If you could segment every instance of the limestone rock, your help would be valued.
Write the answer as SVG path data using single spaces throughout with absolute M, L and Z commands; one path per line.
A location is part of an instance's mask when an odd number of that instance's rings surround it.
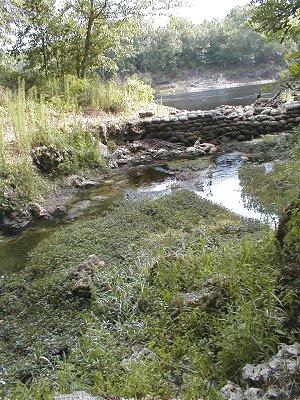
M 111 152 L 109 148 L 106 144 L 104 144 L 101 142 L 98 143 L 99 151 L 100 153 L 103 158 L 107 159 L 111 157 Z
M 284 385 L 293 380 L 300 371 L 300 344 L 296 343 L 293 345 L 283 345 L 276 355 L 271 358 L 267 363 L 255 366 L 248 364 L 243 368 L 243 379 L 258 386 L 267 384 L 271 382 L 281 385 Z
M 63 395 L 58 395 L 54 396 L 54 400 L 105 400 L 101 397 L 98 397 L 92 396 L 87 393 L 83 391 L 79 391 L 71 394 Z
M 78 295 L 82 297 L 90 297 L 92 288 L 93 280 L 96 270 L 99 269 L 104 268 L 105 264 L 103 260 L 102 262 L 96 255 L 90 255 L 86 260 L 81 263 L 76 267 L 74 269 L 71 276 L 72 280 L 72 285 L 71 290 L 73 294 Z
M 24 209 L 25 210 L 20 210 L 12 213 L 8 215 L 3 215 L 1 219 L 1 227 L 9 234 L 15 234 L 23 230 L 30 225 L 30 224 L 32 220 L 32 216 L 28 210 Z
M 27 206 L 27 209 L 32 216 L 36 218 L 41 218 L 41 219 L 45 218 L 46 219 L 50 219 L 51 217 L 50 213 L 38 203 L 32 203 Z
M 282 345 L 277 354 L 272 357 L 268 362 L 254 366 L 255 365 L 248 364 L 244 367 L 242 377 L 242 382 L 240 386 L 230 382 L 221 389 L 221 393 L 227 400 L 266 400 L 270 399 L 277 400 L 285 400 L 296 399 L 300 392 L 300 382 L 299 378 L 300 368 L 300 343 L 295 343 L 292 345 Z
M 200 306 L 213 310 L 223 308 L 226 304 L 230 296 L 228 291 L 229 283 L 227 277 L 217 274 L 206 281 L 198 291 L 182 293 L 174 300 L 175 304 L 185 307 L 195 307 Z
M 154 116 L 154 112 L 152 111 L 143 111 L 139 113 L 139 118 L 149 118 Z
M 91 180 L 85 179 L 84 177 L 77 175 L 73 175 L 68 178 L 68 185 L 76 188 L 83 189 L 89 188 L 92 187 L 99 185 L 99 182 L 98 182 Z
M 70 153 L 64 150 L 59 150 L 56 146 L 52 145 L 53 146 L 42 146 L 34 148 L 31 153 L 32 159 L 35 166 L 42 172 L 47 173 L 51 173 L 59 170 L 62 165 L 71 155 Z
M 228 382 L 221 390 L 221 395 L 227 399 L 230 400 L 244 400 L 245 398 L 243 389 L 239 386 L 231 382 Z

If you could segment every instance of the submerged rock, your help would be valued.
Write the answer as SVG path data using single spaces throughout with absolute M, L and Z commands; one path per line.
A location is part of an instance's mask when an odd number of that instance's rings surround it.
M 32 220 L 32 216 L 28 210 L 24 209 L 25 210 L 20 210 L 12 213 L 8 215 L 5 215 L 2 217 L 1 226 L 2 229 L 9 234 L 15 234 L 23 230 L 30 225 L 30 224 Z
M 73 294 L 78 295 L 82 297 L 90 297 L 91 295 L 93 280 L 96 270 L 105 267 L 105 262 L 100 260 L 97 255 L 90 255 L 87 259 L 74 268 L 72 272 L 72 285 L 71 290 Z

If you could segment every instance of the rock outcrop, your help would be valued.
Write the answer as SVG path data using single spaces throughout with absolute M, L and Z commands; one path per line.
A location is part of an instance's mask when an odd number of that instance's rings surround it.
M 292 345 L 283 345 L 276 355 L 271 358 L 267 363 L 255 365 L 248 364 L 244 367 L 242 377 L 243 381 L 241 387 L 229 381 L 226 386 L 221 389 L 221 393 L 227 400 L 260 400 L 275 399 L 282 400 L 295 399 L 300 393 L 300 344 L 296 343 Z
M 48 146 L 43 146 L 37 147 L 32 150 L 31 154 L 34 165 L 43 173 L 52 173 L 58 171 L 62 165 L 66 160 L 72 156 L 68 151 L 58 149 L 55 145 Z

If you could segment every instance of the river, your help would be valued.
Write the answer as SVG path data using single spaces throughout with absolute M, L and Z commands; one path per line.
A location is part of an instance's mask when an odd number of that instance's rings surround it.
M 72 224 L 74 220 L 82 219 L 100 215 L 104 212 L 109 212 L 110 208 L 121 200 L 133 201 L 147 197 L 156 198 L 167 195 L 178 189 L 186 189 L 195 193 L 199 196 L 220 205 L 241 216 L 265 222 L 274 227 L 275 216 L 268 216 L 250 207 L 243 193 L 239 175 L 239 171 L 244 162 L 242 155 L 238 153 L 223 154 L 214 160 L 208 158 L 199 160 L 198 170 L 193 163 L 193 173 L 188 175 L 183 178 L 181 174 L 172 169 L 172 162 L 170 165 L 160 164 L 141 167 L 135 167 L 118 171 L 111 182 L 106 183 L 99 187 L 84 190 L 78 193 L 68 207 L 67 214 L 59 219 L 52 221 L 37 221 L 23 233 L 11 238 L 2 237 L 0 244 L 0 274 L 6 274 L 17 271 L 24 267 L 28 253 L 44 238 L 49 236 L 56 230 L 67 224 Z M 185 166 L 194 162 L 182 160 Z M 265 166 L 270 169 L 270 162 Z
M 249 82 L 248 84 L 236 86 L 211 89 L 199 89 L 195 88 L 186 92 L 162 95 L 157 95 L 156 101 L 161 103 L 163 105 L 186 110 L 210 110 L 222 105 L 231 105 L 235 106 L 240 105 L 245 106 L 253 103 L 256 99 L 257 95 L 261 94 L 264 97 L 270 97 L 275 95 L 278 91 L 274 85 L 275 84 L 267 83 L 260 84 L 256 83 L 250 84 Z

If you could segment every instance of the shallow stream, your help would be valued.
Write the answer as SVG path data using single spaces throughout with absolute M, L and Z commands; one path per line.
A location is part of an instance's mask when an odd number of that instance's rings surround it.
M 28 253 L 42 240 L 52 234 L 66 224 L 72 224 L 74 220 L 97 216 L 109 211 L 110 208 L 121 200 L 126 199 L 130 201 L 147 197 L 156 198 L 166 195 L 180 188 L 188 189 L 201 197 L 223 206 L 233 212 L 242 216 L 266 222 L 273 226 L 277 216 L 267 216 L 250 207 L 243 193 L 239 177 L 239 170 L 245 161 L 240 153 L 230 153 L 218 157 L 213 161 L 209 159 L 202 159 L 191 161 L 182 160 L 175 163 L 163 164 L 133 168 L 118 172 L 112 181 L 106 183 L 100 187 L 94 188 L 80 192 L 69 205 L 67 214 L 55 221 L 36 221 L 32 226 L 22 233 L 12 238 L 0 237 L 0 274 L 2 275 L 17 271 L 24 267 Z M 267 171 L 272 168 L 272 162 L 264 165 Z

